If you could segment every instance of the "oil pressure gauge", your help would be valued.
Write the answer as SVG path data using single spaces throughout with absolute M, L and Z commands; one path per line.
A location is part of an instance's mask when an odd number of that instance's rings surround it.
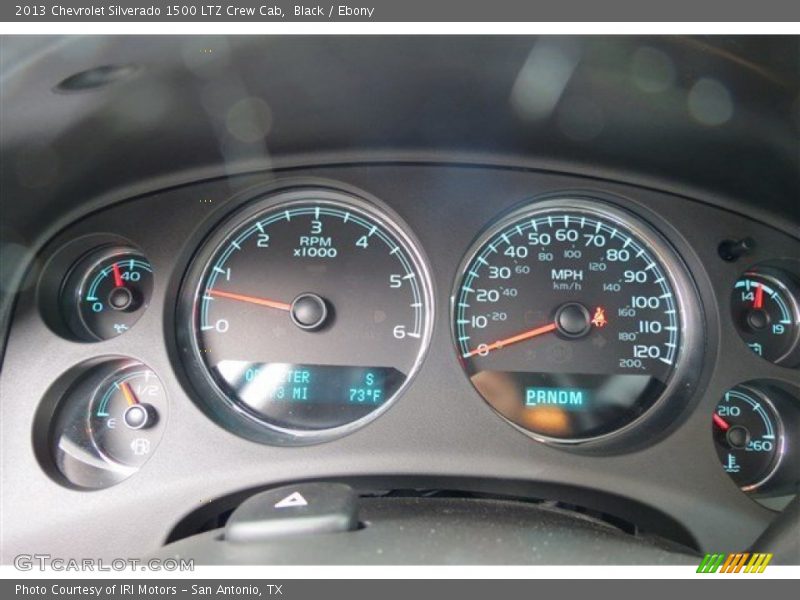
M 64 281 L 60 295 L 61 310 L 72 333 L 80 339 L 86 341 L 96 341 L 109 339 L 125 333 L 137 322 L 148 306 L 153 287 L 153 271 L 148 260 L 133 248 L 108 246 L 89 253 L 74 265 Z

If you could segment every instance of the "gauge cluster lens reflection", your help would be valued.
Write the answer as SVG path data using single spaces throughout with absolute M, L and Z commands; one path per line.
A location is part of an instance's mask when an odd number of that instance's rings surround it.
M 501 221 L 478 241 L 466 262 L 453 299 L 453 331 L 462 366 L 477 391 L 500 414 L 518 426 L 545 440 L 572 442 L 602 437 L 629 425 L 654 405 L 665 393 L 679 362 L 683 340 L 681 293 L 671 273 L 680 267 L 675 257 L 653 231 L 627 215 L 590 201 L 540 202 Z
M 211 235 L 188 278 L 195 294 L 182 320 L 192 335 L 187 344 L 190 375 L 223 423 L 230 414 L 255 426 L 255 438 L 270 443 L 309 443 L 320 440 L 319 435 L 361 425 L 390 404 L 417 370 L 430 335 L 432 302 L 429 279 L 418 251 L 404 231 L 382 212 L 358 198 L 327 190 L 288 191 L 249 206 Z

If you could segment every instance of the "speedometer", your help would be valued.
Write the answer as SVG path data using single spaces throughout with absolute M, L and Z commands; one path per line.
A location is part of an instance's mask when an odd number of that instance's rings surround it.
M 626 212 L 600 202 L 578 199 L 540 201 L 508 216 L 483 235 L 468 254 L 453 297 L 453 331 L 461 364 L 480 395 L 502 416 L 539 439 L 574 443 L 607 436 L 631 425 L 667 395 L 686 363 L 685 346 L 693 344 L 699 330 L 695 310 L 686 303 L 692 287 L 677 256 L 656 231 Z
M 431 333 L 432 303 L 429 279 L 421 256 L 410 236 L 385 213 L 360 198 L 327 189 L 304 189 L 283 192 L 250 204 L 218 228 L 201 249 L 186 280 L 178 322 L 178 336 L 190 379 L 209 413 L 232 431 L 263 442 L 294 445 L 317 442 L 350 432 L 384 412 L 416 373 Z

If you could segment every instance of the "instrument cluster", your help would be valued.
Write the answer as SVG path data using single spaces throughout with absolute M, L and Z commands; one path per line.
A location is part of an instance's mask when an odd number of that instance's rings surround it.
M 522 200 L 475 231 L 471 246 L 462 248 L 460 266 L 454 272 L 437 272 L 416 233 L 392 207 L 371 195 L 333 187 L 303 184 L 235 199 L 198 226 L 200 240 L 174 272 L 160 272 L 134 241 L 116 235 L 92 234 L 56 249 L 40 274 L 39 297 L 50 330 L 77 344 L 96 344 L 130 335 L 149 311 L 158 286 L 178 291 L 167 303 L 164 336 L 176 350 L 173 367 L 189 396 L 212 421 L 234 434 L 261 444 L 289 447 L 328 443 L 365 427 L 403 399 L 430 352 L 452 354 L 452 369 L 461 370 L 473 393 L 462 402 L 482 400 L 503 420 L 536 443 L 571 452 L 626 452 L 658 440 L 660 432 L 669 432 L 703 392 L 701 374 L 707 355 L 707 320 L 696 278 L 675 242 L 675 231 L 636 204 L 607 194 L 551 192 Z M 796 386 L 800 352 L 800 263 L 793 257 L 779 257 L 744 268 L 718 306 L 720 319 L 730 319 L 742 347 L 790 374 L 785 381 L 746 376 L 723 395 L 708 418 L 710 435 L 721 467 L 744 492 L 760 498 L 794 493 L 797 488 L 800 387 Z M 162 381 L 173 373 L 158 373 L 139 357 L 101 353 L 64 374 L 49 393 L 52 418 L 36 420 L 46 442 L 39 459 L 61 484 L 78 489 L 104 489 L 137 474 L 154 454 L 168 426 L 171 397 Z M 451 335 L 450 347 L 431 346 L 434 323 L 445 321 Z M 727 240 L 720 245 L 720 260 L 739 261 Z M 451 297 L 436 294 L 444 278 Z

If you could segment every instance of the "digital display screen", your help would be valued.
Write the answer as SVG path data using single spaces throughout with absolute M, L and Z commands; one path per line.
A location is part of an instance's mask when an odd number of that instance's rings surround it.
M 329 427 L 356 419 L 374 410 L 390 398 L 405 380 L 405 376 L 396 369 L 389 367 L 373 367 L 250 362 L 233 360 L 224 360 L 217 364 L 215 371 L 224 384 L 235 390 L 238 396 L 246 406 L 261 415 L 269 416 L 273 421 L 311 429 Z
M 604 374 L 481 370 L 473 374 L 471 378 L 474 385 L 497 411 L 513 422 L 537 433 L 563 439 L 570 439 L 602 433 L 634 419 L 648 407 L 640 401 L 642 397 L 657 398 L 664 389 L 664 383 L 647 374 Z

